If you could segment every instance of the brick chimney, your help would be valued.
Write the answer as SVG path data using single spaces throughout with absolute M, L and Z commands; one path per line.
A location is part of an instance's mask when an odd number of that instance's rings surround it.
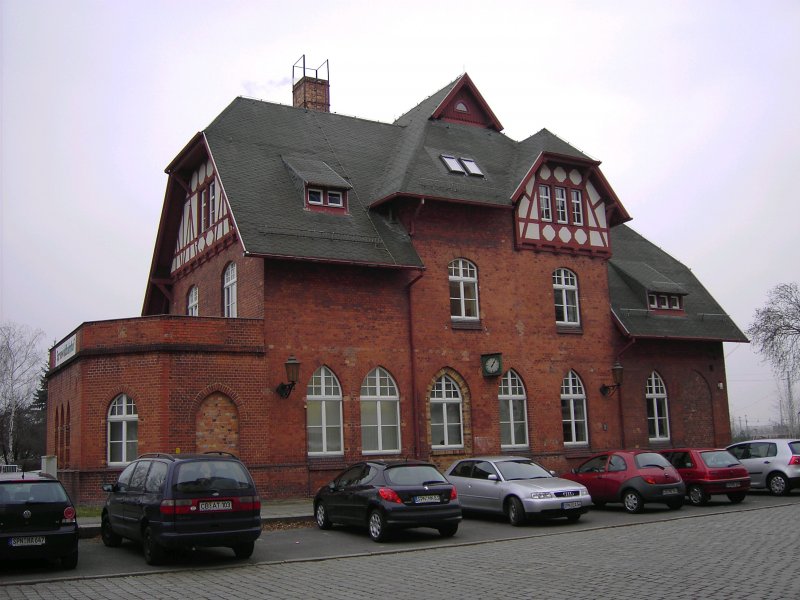
M 293 106 L 321 112 L 330 112 L 329 79 L 329 69 L 327 60 L 316 69 L 306 68 L 305 61 L 305 54 L 293 65 Z M 294 78 L 299 70 L 302 74 L 299 79 L 294 82 Z M 324 69 L 326 78 L 320 77 L 320 72 Z

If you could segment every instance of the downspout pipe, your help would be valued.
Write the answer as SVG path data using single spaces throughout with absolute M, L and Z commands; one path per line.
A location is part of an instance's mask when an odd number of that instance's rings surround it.
M 420 453 L 419 416 L 417 387 L 416 376 L 416 369 L 414 333 L 414 317 L 412 297 L 412 286 L 423 277 L 424 271 L 420 270 L 419 274 L 407 284 L 408 314 L 408 345 L 410 354 L 411 400 L 411 407 L 413 430 L 414 458 L 418 460 Z

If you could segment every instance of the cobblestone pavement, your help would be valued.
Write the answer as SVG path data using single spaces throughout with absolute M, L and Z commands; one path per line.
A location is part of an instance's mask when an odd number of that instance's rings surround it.
M 54 600 L 80 598 L 115 599 L 198 599 L 233 600 L 257 598 L 356 599 L 386 596 L 399 599 L 496 598 L 643 598 L 659 600 L 755 598 L 761 600 L 800 599 L 800 571 L 796 552 L 800 535 L 800 504 L 584 531 L 556 531 L 551 535 L 466 545 L 319 560 L 311 560 L 130 576 L 0 586 L 0 598 Z

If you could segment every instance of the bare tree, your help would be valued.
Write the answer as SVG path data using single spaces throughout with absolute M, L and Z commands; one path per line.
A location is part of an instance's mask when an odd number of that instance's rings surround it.
M 44 333 L 39 330 L 34 331 L 25 326 L 12 323 L 2 323 L 0 327 L 0 426 L 0 443 L 5 463 L 16 458 L 14 446 L 15 436 L 14 429 L 18 413 L 29 408 L 34 399 L 40 380 L 40 375 L 43 362 L 43 351 L 41 344 Z
M 779 285 L 770 291 L 766 306 L 756 310 L 755 319 L 747 331 L 753 342 L 772 365 L 775 371 L 783 377 L 788 376 L 795 380 L 800 369 L 800 293 L 797 282 Z

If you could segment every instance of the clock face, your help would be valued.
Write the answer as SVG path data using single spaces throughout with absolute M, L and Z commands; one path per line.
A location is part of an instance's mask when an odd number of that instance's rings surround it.
M 495 357 L 491 357 L 487 359 L 485 365 L 486 371 L 492 373 L 496 373 L 499 368 L 499 360 Z

